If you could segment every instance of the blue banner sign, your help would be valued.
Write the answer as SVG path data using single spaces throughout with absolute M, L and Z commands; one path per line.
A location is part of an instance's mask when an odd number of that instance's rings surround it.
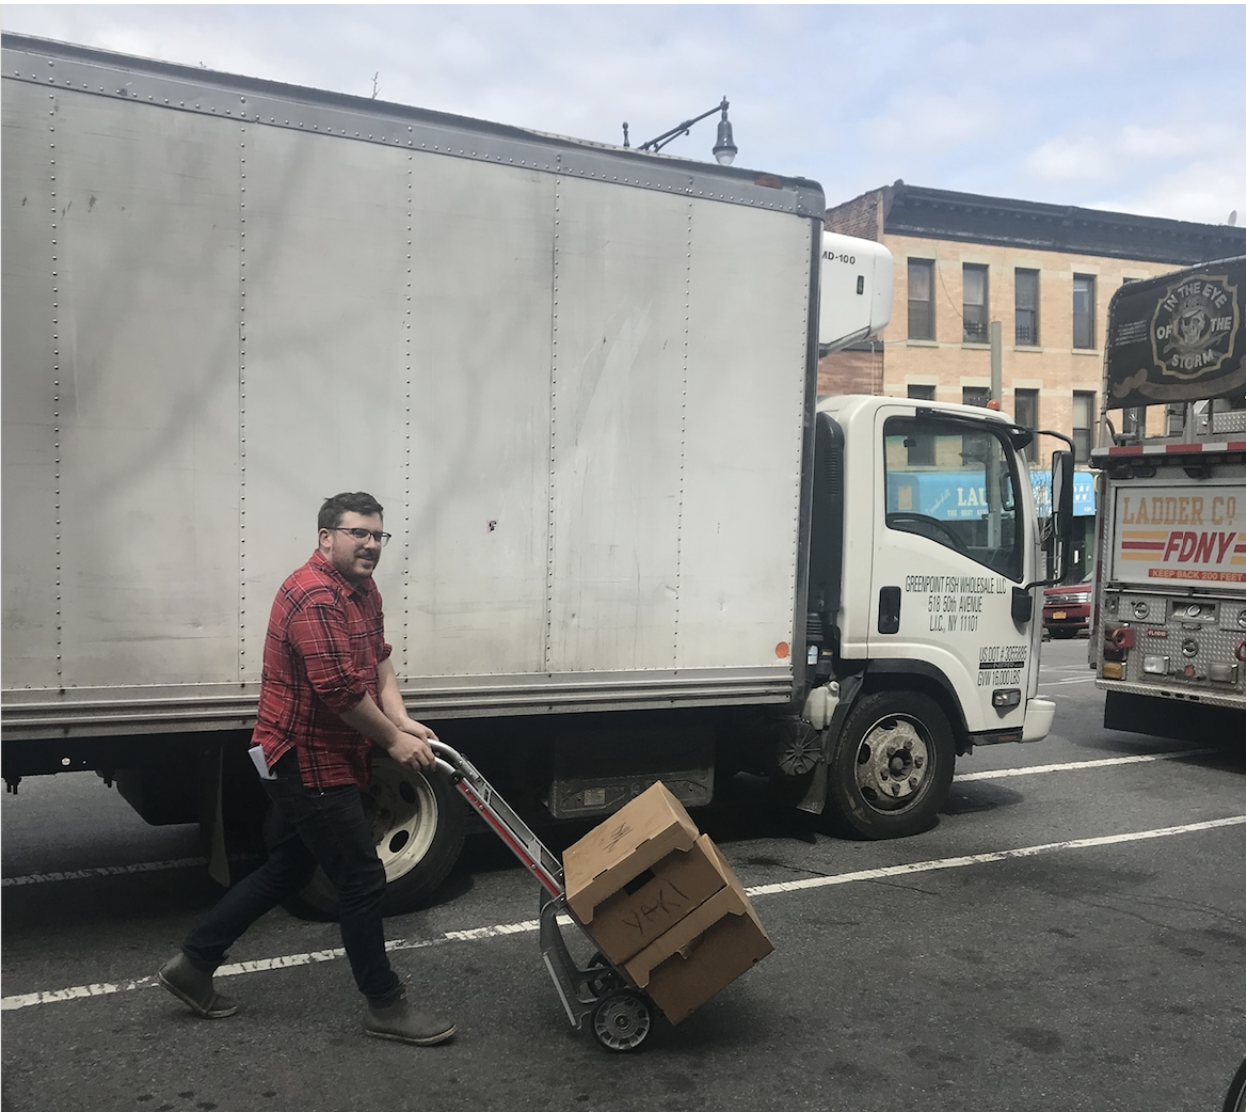
M 1094 477 L 1090 472 L 1078 471 L 1074 473 L 1073 508 L 1074 516 L 1095 516 L 1095 505 Z M 1030 479 L 1033 490 L 1036 509 L 1039 517 L 1049 517 L 1051 513 L 1050 486 L 1050 472 L 1045 471 L 1031 470 Z
M 887 512 L 915 512 L 940 520 L 979 520 L 989 512 L 983 471 L 939 472 L 889 470 L 887 474 Z M 1093 476 L 1086 472 L 1074 472 L 1074 516 L 1093 516 L 1095 511 Z M 1050 472 L 1034 470 L 1029 473 L 1037 513 L 1041 518 L 1050 516 Z

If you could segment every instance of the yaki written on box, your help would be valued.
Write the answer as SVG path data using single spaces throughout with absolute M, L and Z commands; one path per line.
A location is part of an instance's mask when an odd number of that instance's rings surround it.
M 653 869 L 671 854 L 692 851 L 700 833 L 684 808 L 659 780 L 563 852 L 563 860 L 567 905 L 579 922 L 588 928 L 597 919 L 599 910 L 611 897 L 624 892 L 629 885 L 635 892 L 637 879 L 648 880 Z
M 602 952 L 616 964 L 621 964 L 639 952 L 725 887 L 726 883 L 708 836 L 702 834 L 687 850 L 674 849 L 593 908 L 591 921 L 584 925 Z
M 673 1025 L 683 1021 L 691 1012 L 774 950 L 740 883 L 711 840 L 704 838 L 724 877 L 725 886 L 623 965 L 628 977 L 652 999 Z
M 625 969 L 640 987 L 648 987 L 655 1002 L 674 1023 L 771 951 L 771 945 L 734 874 L 708 836 L 701 835 L 680 802 L 659 781 L 563 853 L 567 906 L 608 958 Z

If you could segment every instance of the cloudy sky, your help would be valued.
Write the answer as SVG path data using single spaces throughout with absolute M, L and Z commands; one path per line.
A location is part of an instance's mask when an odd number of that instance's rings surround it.
M 831 205 L 898 179 L 923 186 L 1215 223 L 1237 210 L 1246 218 L 1246 6 L 1238 5 L 606 6 L 450 5 L 3 5 L 2 29 L 352 94 L 383 99 L 600 141 L 620 142 L 625 119 L 635 146 L 728 97 L 741 166 L 819 180 Z M 708 158 L 716 136 L 713 117 L 670 145 L 666 153 Z

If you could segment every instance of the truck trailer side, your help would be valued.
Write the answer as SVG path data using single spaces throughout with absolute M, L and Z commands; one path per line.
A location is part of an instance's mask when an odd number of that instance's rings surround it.
M 748 763 L 790 780 L 801 806 L 836 809 L 858 833 L 880 838 L 929 826 L 947 791 L 955 754 L 990 741 L 1042 737 L 1051 706 L 1036 698 L 1038 630 L 1031 611 L 1040 540 L 1023 456 L 1027 434 L 995 414 L 864 399 L 815 414 L 823 195 L 815 183 L 554 137 L 506 126 L 5 35 L 3 118 L 3 497 L 24 532 L 4 544 L 4 778 L 96 768 L 151 822 L 203 821 L 216 875 L 224 877 L 225 827 L 253 817 L 257 791 L 245 760 L 271 595 L 314 546 L 314 509 L 336 490 L 367 489 L 382 502 L 392 541 L 376 574 L 404 699 L 501 785 L 521 784 L 556 819 L 606 814 L 659 776 L 690 806 L 712 799 L 715 772 Z M 454 862 L 463 818 L 445 784 L 378 761 L 372 800 L 395 907 L 426 896 Z M 930 524 L 903 445 L 924 436 L 971 495 L 954 523 Z M 927 621 L 937 564 L 940 608 L 973 596 L 961 624 L 909 636 Z M 878 722 L 843 750 L 850 712 L 872 695 Z M 866 323 L 845 332 L 876 332 L 882 298 L 852 283 Z M 850 493 L 826 501 L 846 466 Z M 868 738 L 899 738 L 891 758 Z

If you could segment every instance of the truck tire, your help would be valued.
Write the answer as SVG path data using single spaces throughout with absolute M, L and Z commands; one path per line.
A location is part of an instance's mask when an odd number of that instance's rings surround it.
M 912 835 L 931 828 L 948 797 L 955 763 L 954 740 L 946 715 L 931 697 L 916 692 L 887 690 L 864 695 L 850 713 L 830 759 L 828 771 L 828 819 L 851 836 L 877 840 Z
M 390 915 L 411 911 L 426 901 L 445 879 L 459 857 L 464 841 L 467 811 L 458 793 L 444 774 L 422 774 L 388 758 L 376 757 L 373 762 L 373 781 L 364 795 L 365 809 L 371 822 L 378 855 L 386 867 L 387 885 L 381 914 Z M 284 905 L 289 912 L 302 918 L 325 921 L 337 919 L 337 895 L 319 868 L 308 887 Z

